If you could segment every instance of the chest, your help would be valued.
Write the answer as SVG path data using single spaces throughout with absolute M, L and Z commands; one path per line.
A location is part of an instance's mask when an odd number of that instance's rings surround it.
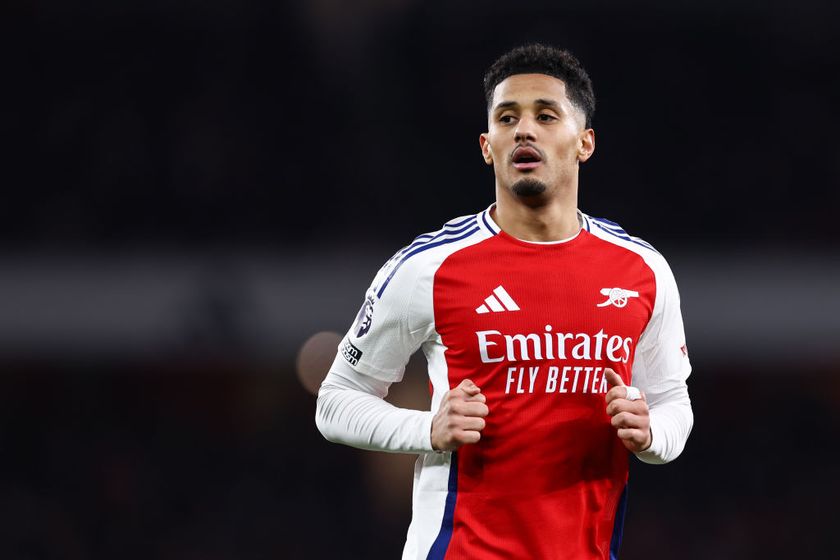
M 651 317 L 656 295 L 655 279 L 651 270 L 636 253 L 586 237 L 571 247 L 529 248 L 493 240 L 452 257 L 442 264 L 434 278 L 434 315 L 436 328 L 452 354 L 481 363 L 571 360 L 625 362 L 632 358 L 632 350 Z

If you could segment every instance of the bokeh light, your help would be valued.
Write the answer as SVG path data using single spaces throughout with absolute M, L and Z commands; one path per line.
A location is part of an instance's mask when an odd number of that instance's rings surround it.
M 338 345 L 341 339 L 341 335 L 332 331 L 322 331 L 311 336 L 302 346 L 298 353 L 296 364 L 298 378 L 305 389 L 312 394 L 317 394 L 319 387 L 335 357 Z

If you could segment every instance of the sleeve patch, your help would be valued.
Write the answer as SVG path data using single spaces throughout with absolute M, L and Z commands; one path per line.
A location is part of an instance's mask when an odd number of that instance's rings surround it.
M 361 338 L 369 332 L 373 318 L 373 308 L 375 301 L 374 297 L 372 295 L 368 295 L 355 320 L 352 330 L 357 338 Z
M 353 366 L 357 366 L 362 356 L 362 351 L 352 344 L 349 340 L 345 338 L 344 342 L 341 347 L 341 352 L 346 361 Z

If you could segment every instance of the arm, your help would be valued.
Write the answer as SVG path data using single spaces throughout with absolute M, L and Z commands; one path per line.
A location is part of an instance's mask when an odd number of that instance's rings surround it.
M 631 397 L 628 389 L 618 374 L 608 367 L 605 371 L 605 376 L 612 387 L 606 396 L 607 413 L 611 418 L 612 425 L 617 429 L 617 434 L 628 450 L 634 453 L 641 461 L 651 464 L 663 464 L 675 459 L 683 450 L 693 424 L 693 415 L 687 389 L 684 384 L 661 393 L 646 394 L 643 392 L 636 398 Z
M 337 358 L 319 391 L 316 412 L 316 423 L 319 430 L 327 440 L 363 449 L 393 452 L 418 453 L 432 451 L 431 434 L 432 412 L 398 408 L 383 400 L 388 393 L 389 383 L 356 372 L 340 358 Z
M 327 440 L 363 449 L 391 452 L 418 453 L 456 449 L 464 444 L 477 442 L 485 425 L 484 418 L 489 412 L 479 388 L 469 380 L 464 380 L 459 386 L 445 394 L 437 413 L 398 408 L 383 400 L 387 394 L 390 383 L 357 373 L 338 358 L 319 390 L 316 412 L 316 425 Z
M 446 392 L 438 402 L 436 394 L 431 412 L 398 408 L 384 401 L 391 383 L 401 381 L 409 357 L 425 343 L 437 341 L 432 300 L 433 274 L 436 264 L 424 261 L 434 253 L 428 252 L 411 260 L 401 251 L 386 263 L 376 276 L 353 325 L 340 344 L 336 358 L 319 392 L 316 414 L 316 424 L 326 439 L 360 448 L 392 452 L 416 453 L 452 450 L 463 444 L 478 441 L 487 411 L 485 398 L 471 381 L 465 380 L 457 387 Z
M 678 457 L 683 450 L 693 425 L 693 414 L 687 386 L 683 385 L 658 394 L 647 394 L 647 400 L 649 408 L 650 421 L 651 445 L 645 450 L 635 454 L 644 463 L 656 464 L 666 463 Z
M 687 352 L 678 290 L 672 273 L 664 259 L 658 258 L 652 262 L 657 281 L 657 297 L 652 317 L 640 338 L 632 370 L 632 384 L 643 392 L 638 400 L 628 400 L 623 380 L 609 369 L 611 388 L 606 397 L 607 411 L 625 446 L 642 461 L 651 464 L 663 464 L 677 458 L 683 450 L 693 425 L 693 415 L 686 382 L 691 370 Z
M 364 302 L 353 324 L 338 347 L 338 353 L 319 391 L 316 412 L 316 425 L 327 440 L 364 449 L 413 453 L 431 451 L 430 434 L 431 413 L 398 408 L 383 400 L 391 384 L 401 380 L 409 358 L 430 336 L 433 327 L 430 307 L 425 304 L 429 281 L 423 267 L 413 261 L 400 268 L 396 255 L 380 269 L 366 293 Z

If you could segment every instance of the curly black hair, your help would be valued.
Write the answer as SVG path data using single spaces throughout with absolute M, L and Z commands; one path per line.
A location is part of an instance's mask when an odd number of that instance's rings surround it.
M 591 80 L 579 61 L 568 51 L 544 44 L 530 44 L 515 48 L 498 58 L 485 73 L 483 81 L 488 110 L 491 105 L 495 87 L 508 77 L 518 74 L 535 73 L 549 75 L 564 82 L 570 102 L 584 113 L 586 129 L 591 127 L 595 106 L 595 96 Z

